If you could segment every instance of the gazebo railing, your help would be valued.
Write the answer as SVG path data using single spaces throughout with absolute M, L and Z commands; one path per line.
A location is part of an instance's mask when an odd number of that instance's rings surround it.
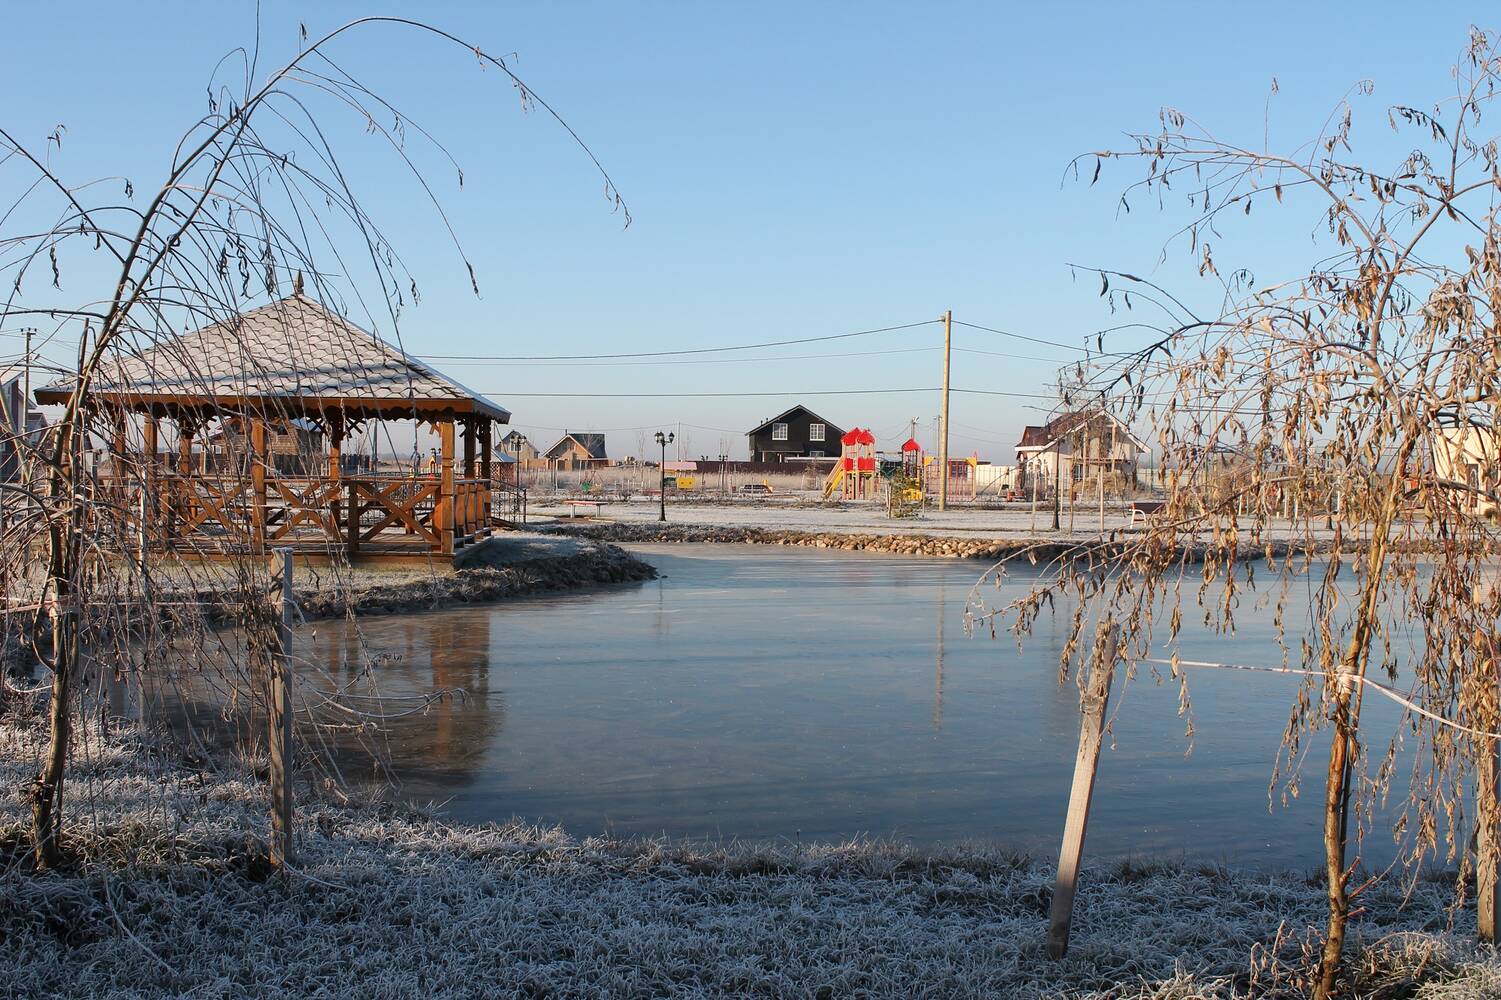
M 140 477 L 104 477 L 98 482 L 105 497 L 141 519 L 145 536 L 158 545 L 196 538 L 210 538 L 239 547 L 320 539 L 342 545 L 352 557 L 364 546 L 398 533 L 438 553 L 449 552 L 487 536 L 491 527 L 491 482 L 478 478 L 452 478 L 452 495 L 445 498 L 442 479 L 434 476 L 358 475 L 319 477 L 265 475 L 263 501 L 252 476 L 217 476 L 152 469 L 149 490 L 143 491 Z

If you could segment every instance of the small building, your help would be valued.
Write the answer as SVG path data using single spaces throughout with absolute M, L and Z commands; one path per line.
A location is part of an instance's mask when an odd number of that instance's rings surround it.
M 605 443 L 605 435 L 601 433 L 577 433 L 565 431 L 563 437 L 545 452 L 544 456 L 554 468 L 567 471 L 589 469 L 609 464 Z
M 1499 505 L 1489 497 L 1501 491 L 1501 466 L 1498 462 L 1498 437 L 1496 428 L 1455 421 L 1433 428 L 1431 437 L 1432 459 L 1435 478 L 1453 492 L 1457 503 L 1466 509 L 1486 515 L 1495 514 Z
M 22 443 L 27 442 L 38 445 L 47 425 L 46 417 L 31 405 L 26 395 L 26 381 L 24 368 L 0 371 L 0 482 L 13 482 L 20 477 L 22 462 Z
M 764 422 L 747 432 L 751 462 L 781 462 L 792 460 L 838 457 L 841 449 L 840 440 L 846 434 L 845 430 L 799 404 Z
M 535 462 L 540 458 L 540 453 L 527 437 L 519 431 L 513 429 L 500 439 L 497 447 L 500 454 L 509 457 L 513 462 L 524 465 Z
M 1035 488 L 1046 493 L 1057 483 L 1068 486 L 1088 480 L 1093 482 L 1102 471 L 1107 482 L 1119 487 L 1137 486 L 1138 458 L 1150 450 L 1118 417 L 1100 409 L 1067 412 L 1043 425 L 1027 425 L 1017 447 L 1018 484 L 1021 488 Z
M 267 421 L 265 462 L 277 472 L 299 476 L 318 475 L 329 466 L 329 458 L 325 450 L 325 440 L 322 428 L 305 417 L 283 420 Z M 209 470 L 226 471 L 247 467 L 253 454 L 248 423 L 241 417 L 231 417 L 224 420 L 220 429 L 208 437 L 205 464 Z

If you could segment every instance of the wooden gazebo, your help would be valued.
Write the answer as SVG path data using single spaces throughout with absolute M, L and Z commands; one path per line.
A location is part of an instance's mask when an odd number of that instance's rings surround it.
M 492 526 L 492 429 L 509 421 L 510 412 L 324 307 L 298 289 L 291 296 L 104 365 L 91 380 L 86 406 L 114 428 L 108 489 L 139 512 L 141 543 L 209 553 L 262 552 L 287 545 L 305 552 L 341 548 L 349 555 L 448 555 L 488 534 Z M 439 439 L 438 460 L 400 474 L 344 474 L 341 454 L 345 442 L 369 421 L 412 420 L 432 427 Z M 266 428 L 294 420 L 312 422 L 328 441 L 326 475 L 282 476 L 268 459 Z M 216 425 L 249 429 L 246 457 L 234 467 L 197 473 L 192 451 L 194 440 L 205 441 Z M 65 404 L 76 389 L 73 382 L 58 382 L 36 391 L 39 404 Z M 162 420 L 173 421 L 177 432 L 176 458 L 159 450 Z

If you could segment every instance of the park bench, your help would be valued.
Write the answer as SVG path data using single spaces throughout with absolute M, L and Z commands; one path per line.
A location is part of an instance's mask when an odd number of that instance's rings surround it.
M 593 507 L 595 517 L 602 513 L 603 499 L 566 499 L 561 502 L 568 508 L 570 520 L 574 518 L 581 507 Z
M 1161 512 L 1166 506 L 1166 501 L 1133 501 L 1130 506 L 1130 524 L 1134 526 L 1139 515 L 1144 519 L 1154 514 Z

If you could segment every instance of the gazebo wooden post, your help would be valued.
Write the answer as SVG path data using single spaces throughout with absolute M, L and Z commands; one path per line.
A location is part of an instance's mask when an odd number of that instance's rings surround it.
M 126 414 L 124 408 L 114 408 L 113 416 L 112 475 L 123 479 L 123 468 L 126 451 Z
M 328 461 L 327 476 L 334 484 L 341 480 L 342 446 L 345 431 L 344 413 L 340 410 L 332 410 L 326 414 L 325 421 L 328 444 Z M 344 529 L 344 520 L 341 513 L 341 492 L 337 490 L 331 493 L 330 508 L 331 514 L 329 535 L 332 542 L 337 542 Z M 351 486 L 350 502 L 354 503 Z M 351 547 L 350 556 L 354 555 Z
M 148 470 L 158 462 L 159 436 L 159 419 L 153 414 L 148 414 L 145 420 L 143 428 L 143 450 Z
M 159 421 L 154 413 L 147 413 L 143 425 L 143 441 L 141 469 L 140 528 L 140 545 L 143 557 L 150 538 L 150 522 L 154 520 L 159 509 L 156 498 L 156 488 L 159 436 Z
M 267 489 L 265 457 L 267 453 L 267 427 L 263 417 L 256 415 L 251 418 L 250 424 L 252 504 L 253 508 L 252 538 L 255 552 L 259 554 L 264 551 L 267 531 Z
M 327 420 L 327 431 L 329 443 L 329 460 L 328 475 L 330 479 L 337 480 L 341 479 L 341 468 L 342 446 L 345 433 L 345 422 L 343 412 L 337 410 L 329 413 Z
M 111 462 L 111 478 L 115 479 L 114 500 L 123 506 L 129 496 L 129 486 L 126 473 L 126 411 L 121 407 L 113 407 L 113 432 Z
M 480 477 L 483 482 L 482 508 L 484 525 L 487 532 L 493 529 L 494 519 L 494 490 L 492 450 L 493 420 L 487 416 L 479 420 L 480 438 Z
M 493 465 L 492 461 L 493 453 L 493 420 L 485 416 L 479 422 L 480 465 L 480 478 L 490 484 L 493 476 Z
M 188 418 L 180 416 L 177 421 L 178 433 L 178 473 L 185 481 L 192 475 L 192 445 L 195 429 Z
M 457 503 L 456 523 L 463 525 L 463 533 L 460 540 L 467 539 L 472 532 L 472 523 L 477 512 L 474 508 L 476 497 L 472 483 L 477 473 L 476 450 L 476 438 L 478 427 L 477 417 L 470 416 L 463 419 L 461 425 L 462 429 L 463 477 L 466 481 Z
M 476 441 L 477 421 L 473 418 L 466 418 L 462 422 L 463 472 L 463 479 L 475 479 L 476 471 Z
M 178 455 L 175 481 L 170 492 L 172 499 L 168 532 L 169 536 L 175 536 L 178 527 L 177 522 L 179 515 L 186 517 L 190 512 L 190 503 L 195 497 L 191 484 L 191 452 L 194 430 L 190 419 L 179 412 L 175 416 L 174 420 L 177 430 Z
M 455 546 L 454 532 L 455 524 L 454 460 L 455 455 L 454 418 L 449 416 L 438 421 L 441 445 L 440 480 L 439 503 L 437 508 L 440 554 L 452 556 Z

